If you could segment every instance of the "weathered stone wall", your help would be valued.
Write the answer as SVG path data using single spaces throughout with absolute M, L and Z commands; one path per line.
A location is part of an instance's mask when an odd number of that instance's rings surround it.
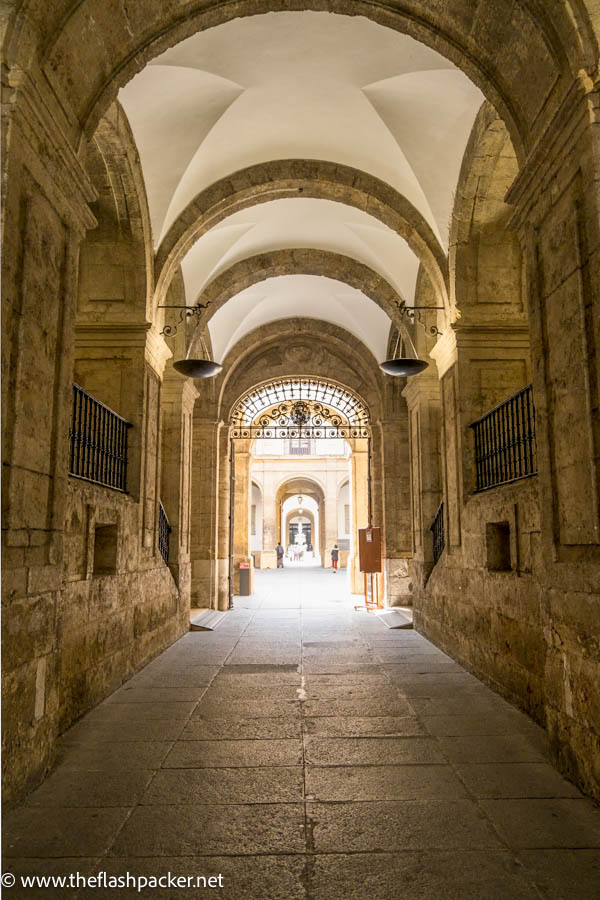
M 82 156 L 86 170 L 66 151 L 59 119 L 13 116 L 7 125 L 10 160 L 4 200 L 4 256 L 3 301 L 4 480 L 3 491 L 3 692 L 4 802 L 10 802 L 42 778 L 53 761 L 58 734 L 188 628 L 189 588 L 178 589 L 157 550 L 157 519 L 161 458 L 161 378 L 168 349 L 146 318 L 153 275 L 148 249 L 147 213 L 136 152 L 117 108 L 99 128 L 96 142 Z M 68 478 L 69 434 L 74 380 L 131 422 L 128 496 Z M 95 218 L 86 204 L 95 198 L 96 189 Z M 87 227 L 91 236 L 81 244 Z
M 600 210 L 597 191 L 593 190 L 600 164 L 597 125 L 600 102 L 596 94 L 583 101 L 574 98 L 565 105 L 549 135 L 545 155 L 534 157 L 508 195 L 515 209 L 514 226 L 518 229 L 525 252 L 530 291 L 529 308 L 536 412 L 542 531 L 541 538 L 542 563 L 539 574 L 542 597 L 542 621 L 548 649 L 545 676 L 545 718 L 555 753 L 562 769 L 600 797 L 600 711 L 597 686 L 600 682 L 600 646 L 598 635 L 600 600 L 600 281 L 597 276 L 600 257 Z
M 498 194 L 503 172 L 511 173 L 501 129 L 484 110 L 464 163 L 458 192 L 453 295 L 464 310 L 463 320 L 449 329 L 433 351 L 440 371 L 446 550 L 426 583 L 426 569 L 421 574 L 416 616 L 417 627 L 547 727 L 555 756 L 565 773 L 595 796 L 600 796 L 600 713 L 597 688 L 600 678 L 598 627 L 600 559 L 598 404 L 600 377 L 598 349 L 599 302 L 597 272 L 600 244 L 597 195 L 583 187 L 592 183 L 599 159 L 595 130 L 586 126 L 589 115 L 596 115 L 598 101 L 578 102 L 574 97 L 557 118 L 543 154 L 535 154 L 509 193 L 514 232 L 519 234 L 523 262 L 515 256 L 515 239 L 493 230 L 493 222 L 507 224 L 506 208 Z M 476 495 L 472 437 L 467 425 L 528 381 L 530 358 L 536 411 L 538 476 Z M 494 571 L 494 525 L 501 523 L 504 540 L 510 534 L 510 570 Z M 501 303 L 490 304 L 490 272 L 494 275 Z M 486 263 L 479 281 L 477 265 L 484 237 Z M 491 190 L 491 214 L 485 212 L 486 191 Z M 478 215 L 460 213 L 464 200 Z
M 169 569 L 164 563 L 156 546 L 149 552 L 141 546 L 139 530 L 140 505 L 131 498 L 94 485 L 71 480 L 68 487 L 65 541 L 65 583 L 61 592 L 57 623 L 57 641 L 59 700 L 59 730 L 63 731 L 79 716 L 117 688 L 128 677 L 189 628 L 189 609 L 181 598 Z M 105 574 L 94 546 L 97 526 L 116 526 L 116 546 L 115 574 Z
M 472 496 L 461 510 L 462 547 L 449 546 L 431 574 L 415 611 L 415 626 L 544 725 L 544 673 L 547 648 L 540 616 L 540 588 L 539 583 L 540 547 L 539 484 L 535 478 Z M 509 528 L 510 570 L 493 571 L 494 559 L 488 559 L 487 526 L 506 522 Z

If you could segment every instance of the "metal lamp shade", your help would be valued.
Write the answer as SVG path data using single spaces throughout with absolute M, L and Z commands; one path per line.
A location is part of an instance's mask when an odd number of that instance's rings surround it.
M 222 366 L 214 361 L 206 359 L 185 359 L 174 363 L 173 368 L 182 375 L 196 379 L 207 378 L 213 377 L 222 370 Z
M 428 367 L 429 363 L 418 358 L 400 357 L 401 358 L 391 359 L 380 363 L 380 368 L 387 374 L 396 377 L 409 377 L 414 376 L 422 372 Z

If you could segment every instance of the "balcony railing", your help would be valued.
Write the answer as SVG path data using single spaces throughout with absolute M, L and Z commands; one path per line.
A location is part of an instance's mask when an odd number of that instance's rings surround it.
M 443 552 L 445 544 L 444 513 L 444 503 L 442 502 L 437 512 L 430 530 L 431 530 L 433 537 L 433 549 L 434 565 L 436 565 L 440 558 Z
M 532 386 L 529 385 L 509 399 L 496 407 L 470 426 L 474 430 L 475 444 L 476 492 L 482 491 L 537 474 L 535 415 Z
M 79 385 L 73 384 L 73 404 L 70 435 L 70 450 L 69 475 L 127 493 L 128 429 L 132 426 L 112 410 L 88 394 Z
M 288 446 L 288 454 L 292 456 L 311 456 L 311 440 L 306 440 L 301 443 L 297 443 L 293 441 L 289 441 Z
M 170 534 L 172 530 L 164 508 L 161 502 L 159 502 L 158 538 L 158 544 L 161 555 L 165 565 L 168 565 L 169 557 Z

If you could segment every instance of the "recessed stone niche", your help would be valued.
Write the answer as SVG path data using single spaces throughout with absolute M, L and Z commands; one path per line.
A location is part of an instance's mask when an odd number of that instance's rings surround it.
M 493 523 L 486 523 L 486 534 L 487 568 L 491 571 L 512 571 L 511 555 L 510 525 L 508 521 Z
M 117 574 L 118 527 L 116 523 L 109 525 L 96 525 L 94 531 L 94 548 L 93 577 L 98 577 Z

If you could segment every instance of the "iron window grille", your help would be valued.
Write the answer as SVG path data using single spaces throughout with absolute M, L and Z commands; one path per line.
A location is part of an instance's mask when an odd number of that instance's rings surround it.
M 168 565 L 170 545 L 170 534 L 172 529 L 161 501 L 159 501 L 158 535 L 158 544 L 159 550 L 165 565 Z
M 482 491 L 537 474 L 537 459 L 535 421 L 535 411 L 532 386 L 529 385 L 470 425 L 474 432 L 475 446 L 476 492 Z
M 128 430 L 132 425 L 105 405 L 91 396 L 78 385 L 73 384 L 73 403 L 70 434 L 70 447 L 69 474 L 77 478 L 88 481 L 125 493 L 127 492 L 128 442 Z
M 436 565 L 442 555 L 445 545 L 444 507 L 444 503 L 442 502 L 439 507 L 430 530 L 431 530 L 433 537 L 433 551 L 434 565 Z

